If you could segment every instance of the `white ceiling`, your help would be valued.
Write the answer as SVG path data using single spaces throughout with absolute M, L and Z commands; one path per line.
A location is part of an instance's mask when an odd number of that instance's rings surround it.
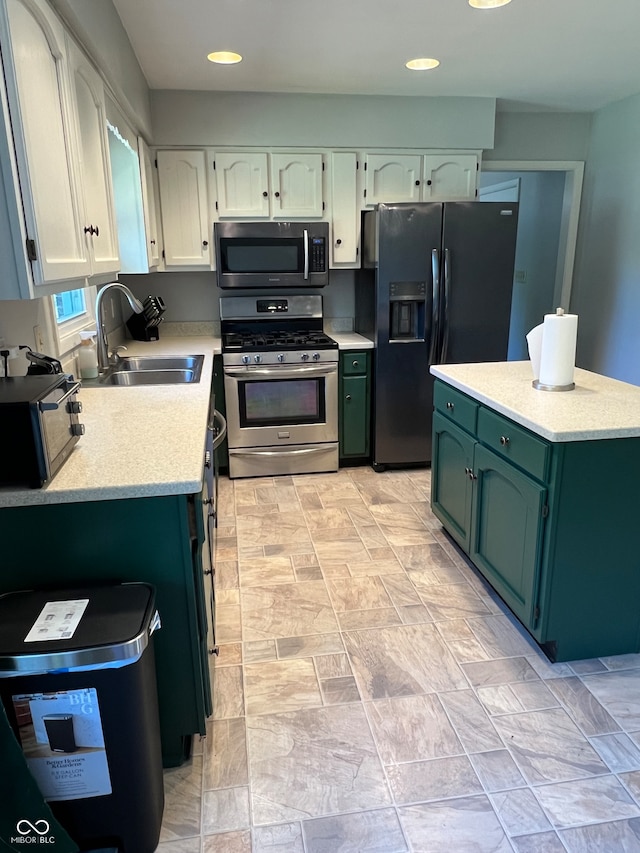
M 113 0 L 151 89 L 429 96 L 463 96 L 496 97 L 503 108 L 591 111 L 640 91 L 640 0 L 513 0 L 508 6 L 486 11 L 474 10 L 463 0 L 227 0 Z M 242 53 L 244 61 L 234 66 L 213 65 L 205 57 L 210 51 L 225 49 Z M 438 58 L 442 65 L 434 71 L 416 72 L 405 69 L 407 59 L 425 56 Z

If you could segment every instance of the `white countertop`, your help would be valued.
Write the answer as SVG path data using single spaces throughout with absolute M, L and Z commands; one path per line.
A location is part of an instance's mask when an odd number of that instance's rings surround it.
M 430 368 L 433 375 L 543 437 L 554 442 L 564 442 L 640 436 L 640 387 L 576 368 L 575 377 L 576 389 L 564 392 L 552 392 L 537 390 L 532 387 L 533 374 L 529 361 L 439 365 Z
M 344 350 L 357 349 L 361 350 L 366 349 L 372 349 L 374 345 L 373 341 L 355 332 L 342 332 L 330 331 L 326 333 L 337 342 L 340 350 Z
M 0 490 L 0 507 L 34 505 L 195 493 L 201 490 L 205 439 L 211 387 L 215 341 L 212 337 L 162 338 L 156 342 L 127 341 L 127 354 L 205 354 L 200 382 L 192 384 L 127 387 L 121 386 L 82 386 L 79 396 L 84 408 L 80 418 L 86 429 L 69 458 L 48 485 L 41 489 Z

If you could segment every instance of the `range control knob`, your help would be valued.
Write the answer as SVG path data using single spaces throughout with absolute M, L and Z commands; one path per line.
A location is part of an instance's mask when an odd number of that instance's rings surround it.
M 249 364 L 251 360 L 250 356 L 246 355 L 243 355 L 241 360 L 244 365 Z
M 85 435 L 85 425 L 80 423 L 76 423 L 71 425 L 71 431 L 72 435 L 76 436 Z
M 260 363 L 263 361 L 263 358 L 261 354 L 258 354 L 254 356 L 254 359 L 255 363 L 259 364 Z
M 277 361 L 281 363 L 284 362 L 285 358 L 285 354 L 283 353 L 281 353 L 277 355 Z
M 309 358 L 309 354 L 307 353 L 302 353 L 301 356 L 301 360 L 306 362 Z
M 70 401 L 67 405 L 67 412 L 74 414 L 78 414 L 82 412 L 82 401 Z
M 319 361 L 321 356 L 319 352 L 314 352 L 312 356 L 312 359 L 315 361 Z

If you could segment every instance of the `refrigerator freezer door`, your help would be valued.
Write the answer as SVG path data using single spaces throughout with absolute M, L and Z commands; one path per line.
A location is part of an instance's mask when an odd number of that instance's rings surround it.
M 379 205 L 376 213 L 377 221 L 376 317 L 377 333 L 374 355 L 373 434 L 373 466 L 418 464 L 428 462 L 431 456 L 432 378 L 429 373 L 429 362 L 433 332 L 433 252 L 440 249 L 442 221 L 442 204 L 409 204 Z M 399 295 L 414 303 L 410 311 L 424 318 L 424 322 L 415 322 L 413 328 L 420 331 L 414 337 L 399 338 L 391 327 L 391 317 L 397 317 L 400 309 L 391 307 Z
M 507 358 L 518 211 L 518 203 L 484 202 L 458 202 L 444 204 L 443 252 L 444 258 L 444 272 L 441 278 L 441 334 L 437 363 L 501 361 Z

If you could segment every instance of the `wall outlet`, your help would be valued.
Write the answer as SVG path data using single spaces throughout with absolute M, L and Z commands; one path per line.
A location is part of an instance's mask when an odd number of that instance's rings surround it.
M 34 335 L 35 347 L 36 351 L 41 353 L 44 352 L 45 346 L 44 339 L 40 325 L 36 324 L 33 328 Z

